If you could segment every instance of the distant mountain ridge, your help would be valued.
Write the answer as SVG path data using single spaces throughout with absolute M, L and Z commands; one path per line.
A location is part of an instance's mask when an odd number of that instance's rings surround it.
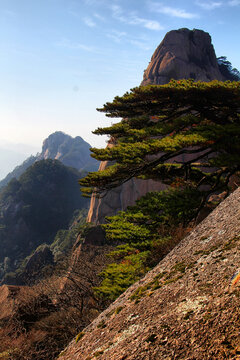
M 77 136 L 74 138 L 60 131 L 56 131 L 43 141 L 42 152 L 28 158 L 20 165 L 18 166 L 11 172 L 2 180 L 0 182 L 0 188 L 7 185 L 9 181 L 13 178 L 19 178 L 24 172 L 27 168 L 37 161 L 49 159 L 55 159 L 61 161 L 64 165 L 69 166 L 75 168 L 80 171 L 82 170 L 91 171 L 96 171 L 98 167 L 98 162 L 90 156 L 90 152 L 89 150 L 91 146 L 79 136 Z

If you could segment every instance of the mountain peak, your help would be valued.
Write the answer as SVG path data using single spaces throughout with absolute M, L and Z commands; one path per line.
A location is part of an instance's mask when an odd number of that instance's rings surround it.
M 2 180 L 0 182 L 0 189 L 4 186 L 14 177 L 18 178 L 27 168 L 37 161 L 51 159 L 55 159 L 61 161 L 64 165 L 72 167 L 78 170 L 82 170 L 91 171 L 97 170 L 98 164 L 97 160 L 93 159 L 90 155 L 90 150 L 91 145 L 85 141 L 79 136 L 73 137 L 61 131 L 56 131 L 48 136 L 43 142 L 42 149 L 41 153 L 36 154 L 36 156 L 31 156 L 18 166 L 11 172 Z
M 215 79 L 220 80 L 225 80 L 219 69 L 214 48 L 211 42 L 211 36 L 205 31 L 196 29 L 190 30 L 186 28 L 183 28 L 178 30 L 173 30 L 167 33 L 162 41 L 155 51 L 147 68 L 144 72 L 143 80 L 141 85 L 156 84 L 164 84 L 169 82 L 172 78 L 177 79 L 186 79 L 191 78 L 197 81 L 210 81 Z

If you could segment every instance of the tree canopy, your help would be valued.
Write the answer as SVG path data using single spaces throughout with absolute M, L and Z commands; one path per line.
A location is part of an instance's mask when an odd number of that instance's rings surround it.
M 114 146 L 103 149 L 91 148 L 92 156 L 99 160 L 110 162 L 108 167 L 101 171 L 90 173 L 80 181 L 84 195 L 94 193 L 100 196 L 111 189 L 134 177 L 145 179 L 157 179 L 169 185 L 179 182 L 183 184 L 190 184 L 197 189 L 204 189 L 205 198 L 211 193 L 227 187 L 230 176 L 240 169 L 240 82 L 195 82 L 191 80 L 173 80 L 165 85 L 152 85 L 144 87 L 137 87 L 128 92 L 121 97 L 116 96 L 113 101 L 105 104 L 99 111 L 106 113 L 107 117 L 124 119 L 106 128 L 99 128 L 93 132 L 99 135 L 106 134 L 114 139 Z
M 105 112 L 108 117 L 124 118 L 119 122 L 104 128 L 99 128 L 93 133 L 109 135 L 114 146 L 109 146 L 105 149 L 92 149 L 92 156 L 99 160 L 108 161 L 108 167 L 101 171 L 89 174 L 80 183 L 86 187 L 82 190 L 87 194 L 93 193 L 97 196 L 103 196 L 109 190 L 134 177 L 157 180 L 170 185 L 167 191 L 149 193 L 137 201 L 135 205 L 111 217 L 106 218 L 107 224 L 103 225 L 108 240 L 118 246 L 112 254 L 114 262 L 106 267 L 101 274 L 103 281 L 95 290 L 100 297 L 114 299 L 158 262 L 180 239 L 176 235 L 188 226 L 189 222 L 196 217 L 211 193 L 227 190 L 230 177 L 240 169 L 240 82 L 224 82 L 214 81 L 207 83 L 188 80 L 172 81 L 165 85 L 138 87 L 106 104 L 98 111 Z
M 240 72 L 235 68 L 233 68 L 231 62 L 228 61 L 226 56 L 222 56 L 218 58 L 217 59 L 219 69 L 222 74 L 227 80 L 234 81 L 239 81 L 240 79 Z

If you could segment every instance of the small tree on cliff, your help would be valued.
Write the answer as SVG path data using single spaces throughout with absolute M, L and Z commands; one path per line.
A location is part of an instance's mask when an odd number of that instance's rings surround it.
M 105 112 L 108 117 L 123 118 L 123 120 L 109 127 L 96 129 L 93 133 L 110 135 L 115 140 L 115 146 L 103 149 L 91 148 L 92 156 L 99 160 L 113 162 L 105 170 L 91 173 L 80 181 L 84 195 L 93 193 L 101 197 L 109 190 L 127 181 L 133 177 L 145 179 L 156 179 L 169 185 L 178 184 L 190 186 L 201 192 L 202 205 L 210 194 L 227 188 L 230 176 L 240 169 L 240 82 L 225 82 L 213 81 L 208 83 L 185 80 L 177 81 L 173 80 L 168 84 L 159 86 L 155 85 L 135 88 L 121 97 L 116 96 L 112 103 L 107 103 L 98 111 Z

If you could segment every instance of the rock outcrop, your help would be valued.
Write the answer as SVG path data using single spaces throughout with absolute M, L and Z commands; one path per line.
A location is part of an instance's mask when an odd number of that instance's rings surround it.
M 240 189 L 238 189 L 224 201 L 198 226 L 184 239 L 151 271 L 142 279 L 133 285 L 93 322 L 80 333 L 60 355 L 61 360 L 91 360 L 95 359 L 104 360 L 127 360 L 192 359 L 200 360 L 205 359 L 239 359 L 240 348 L 239 344 L 240 308 L 240 275 L 239 271 L 240 255 Z
M 211 43 L 211 38 L 209 34 L 201 30 L 191 30 L 183 28 L 175 31 L 171 31 L 167 33 L 163 40 L 155 51 L 147 68 L 144 73 L 143 80 L 141 85 L 156 84 L 166 84 L 172 79 L 186 79 L 191 78 L 195 80 L 208 81 L 216 79 L 221 80 L 225 80 L 225 79 L 220 72 L 213 45 Z
M 217 61 L 214 49 L 211 43 L 211 38 L 209 34 L 201 30 L 195 30 L 181 29 L 168 32 L 154 53 L 147 69 L 144 73 L 144 77 L 141 85 L 154 84 L 164 84 L 169 82 L 171 78 L 177 79 L 192 78 L 195 80 L 209 81 L 214 79 L 221 80 L 225 80 L 218 67 Z M 127 206 L 133 205 L 136 200 L 150 191 L 158 191 L 162 190 L 166 187 L 160 182 L 149 180 L 144 180 L 132 179 L 116 189 L 109 191 L 104 198 L 98 199 L 92 196 L 90 208 L 88 216 L 88 221 L 96 224 L 105 222 L 105 216 L 109 216 L 113 215 L 120 210 L 125 210 Z M 102 170 L 106 168 L 108 162 L 101 162 L 99 170 Z
M 37 160 L 48 159 L 56 159 L 62 162 L 64 165 L 76 168 L 78 170 L 83 170 L 92 171 L 97 168 L 97 161 L 90 156 L 90 152 L 89 150 L 91 146 L 86 142 L 79 136 L 74 138 L 60 131 L 57 131 L 44 140 L 41 154 L 37 156 Z
M 2 180 L 0 182 L 0 188 L 7 185 L 12 178 L 18 179 L 24 172 L 27 168 L 37 161 L 51 159 L 59 160 L 65 165 L 76 169 L 80 171 L 96 171 L 98 167 L 98 162 L 90 156 L 90 152 L 89 150 L 91 146 L 86 142 L 79 136 L 74 138 L 60 131 L 57 131 L 49 136 L 48 138 L 43 141 L 42 151 L 35 156 L 31 156 L 25 160 L 22 164 L 18 166 L 11 172 Z
M 104 198 L 99 199 L 94 196 L 91 197 L 91 201 L 87 219 L 87 221 L 92 223 L 99 224 L 105 223 L 105 217 L 110 216 L 115 214 L 119 211 L 124 210 L 129 206 L 134 205 L 137 199 L 138 199 L 147 193 L 151 191 L 159 191 L 165 189 L 166 187 L 165 185 L 159 182 L 151 180 L 145 181 L 134 178 L 120 186 L 110 191 L 106 194 Z

